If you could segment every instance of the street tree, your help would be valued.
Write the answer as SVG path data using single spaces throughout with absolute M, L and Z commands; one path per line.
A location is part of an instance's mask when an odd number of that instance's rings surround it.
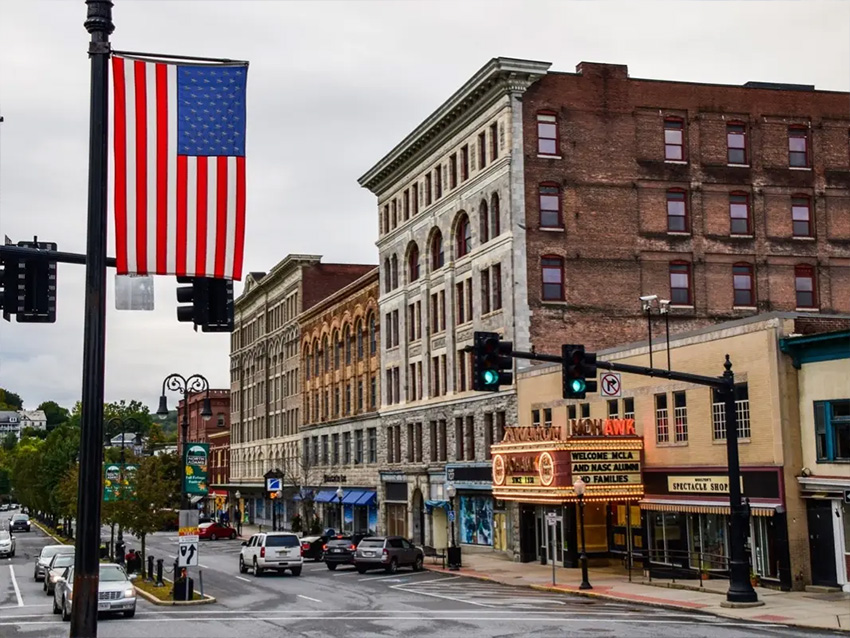
M 161 529 L 167 516 L 172 516 L 166 510 L 176 507 L 179 503 L 179 490 L 175 490 L 175 476 L 178 472 L 177 454 L 144 457 L 141 461 L 135 476 L 135 493 L 132 497 L 119 500 L 117 508 L 128 529 L 138 536 L 141 542 L 142 562 L 146 560 L 146 536 Z
M 57 426 L 68 421 L 70 414 L 69 410 L 61 406 L 54 401 L 44 401 L 39 405 L 37 409 L 43 411 L 45 415 L 47 423 L 47 430 L 51 430 Z
M 20 395 L 0 387 L 0 411 L 15 411 L 23 409 L 23 401 Z

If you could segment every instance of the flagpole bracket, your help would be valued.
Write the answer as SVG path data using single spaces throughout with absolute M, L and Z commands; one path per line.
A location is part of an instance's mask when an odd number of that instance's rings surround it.
M 89 47 L 88 51 L 89 55 L 95 55 L 104 54 L 109 55 L 111 52 L 111 46 L 109 42 L 95 42 L 93 41 L 89 43 Z

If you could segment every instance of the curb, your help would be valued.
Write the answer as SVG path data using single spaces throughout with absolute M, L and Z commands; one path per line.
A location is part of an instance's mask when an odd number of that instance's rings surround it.
M 837 631 L 846 633 L 850 635 L 850 628 L 839 627 L 835 628 L 822 627 L 798 622 L 793 619 L 780 621 L 764 620 L 743 617 L 725 612 L 720 609 L 706 608 L 698 609 L 673 603 L 667 603 L 651 601 L 639 601 L 607 594 L 577 590 L 567 590 L 552 586 L 524 583 L 509 583 L 486 576 L 473 573 L 453 572 L 434 566 L 424 566 L 430 571 L 437 573 L 460 575 L 468 578 L 510 586 L 530 588 L 535 590 L 607 600 L 636 605 L 679 611 L 686 611 L 696 614 L 709 615 L 761 624 L 776 624 L 822 631 Z
M 67 545 L 67 543 L 63 541 L 45 528 L 42 524 L 34 519 L 30 519 L 31 523 L 37 527 L 45 534 L 51 538 L 56 541 L 57 544 Z
M 199 600 L 184 601 L 162 600 L 134 585 L 137 594 L 152 604 L 159 606 L 193 606 L 216 603 L 217 599 L 214 597 L 205 595 L 203 599 Z M 164 579 L 164 582 L 170 583 L 171 581 Z

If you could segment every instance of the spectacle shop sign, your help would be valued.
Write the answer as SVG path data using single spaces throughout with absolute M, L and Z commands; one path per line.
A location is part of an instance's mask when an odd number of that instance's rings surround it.
M 492 446 L 493 493 L 495 498 L 529 502 L 552 503 L 576 500 L 572 485 L 580 476 L 587 485 L 586 497 L 605 497 L 611 500 L 633 500 L 643 495 L 642 472 L 643 439 L 635 434 L 634 421 L 630 419 L 576 419 L 564 426 L 542 427 L 506 427 L 504 439 L 498 444 Z

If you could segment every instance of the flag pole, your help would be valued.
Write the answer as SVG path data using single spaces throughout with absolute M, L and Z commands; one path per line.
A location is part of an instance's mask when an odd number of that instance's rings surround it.
M 91 37 L 88 53 L 91 60 L 87 259 L 86 265 L 80 460 L 76 549 L 70 634 L 74 638 L 97 638 L 101 488 L 106 314 L 107 175 L 108 147 L 107 113 L 108 109 L 108 66 L 110 54 L 109 36 L 115 28 L 112 19 L 112 0 L 87 0 L 87 18 L 84 25 Z

